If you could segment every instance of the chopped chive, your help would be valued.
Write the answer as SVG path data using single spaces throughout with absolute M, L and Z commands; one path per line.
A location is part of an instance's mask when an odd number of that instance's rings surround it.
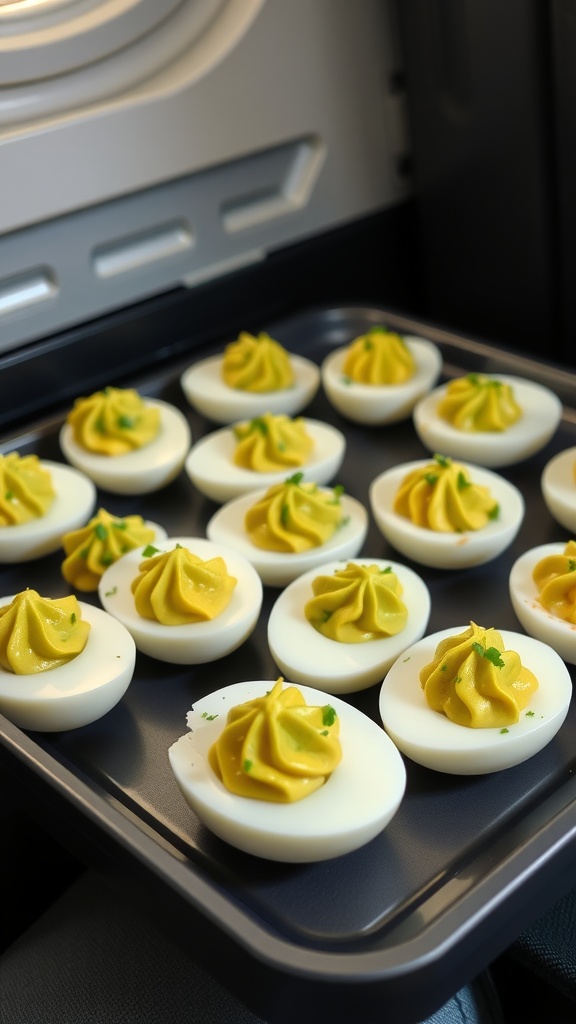
M 476 653 L 490 661 L 495 667 L 504 667 L 504 662 L 501 657 L 501 653 L 494 647 L 484 648 L 480 643 L 474 642 L 472 646 Z
M 142 553 L 143 557 L 146 558 L 150 557 L 157 553 L 159 553 L 159 549 L 153 545 L 149 543 L 144 549 Z
M 122 414 L 117 419 L 117 426 L 122 429 L 133 429 L 136 425 L 137 421 L 135 417 Z
M 336 710 L 330 705 L 325 705 L 322 709 L 322 719 L 323 725 L 329 727 L 333 725 L 336 719 L 337 715 Z
M 105 540 L 108 532 L 106 527 L 101 523 L 97 523 L 94 529 L 94 532 L 97 538 L 101 540 Z

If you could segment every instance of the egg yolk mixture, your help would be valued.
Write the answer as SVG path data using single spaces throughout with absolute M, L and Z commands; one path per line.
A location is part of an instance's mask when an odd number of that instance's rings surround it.
M 156 407 L 147 406 L 136 390 L 107 387 L 90 396 L 77 399 L 67 418 L 67 423 L 72 427 L 74 441 L 87 451 L 108 456 L 118 456 L 143 447 L 155 439 L 160 431 L 160 410 Z
M 314 447 L 314 443 L 307 431 L 305 421 L 301 418 L 292 419 L 286 415 L 276 415 L 266 413 L 245 423 L 237 424 L 233 429 L 236 445 L 234 456 L 234 464 L 242 468 L 264 473 L 278 471 L 288 467 L 298 467 L 306 463 Z
M 442 713 L 457 724 L 474 728 L 504 728 L 518 721 L 520 712 L 525 709 L 539 684 L 532 672 L 523 666 L 518 653 L 504 650 L 502 635 L 493 628 L 485 629 L 471 622 L 470 628 L 462 633 L 442 640 L 436 648 L 433 661 L 421 669 L 420 680 L 428 705 L 434 710 Z
M 312 583 L 314 597 L 305 604 L 304 614 L 314 628 L 329 639 L 345 643 L 359 643 L 399 634 L 406 625 L 409 612 L 402 600 L 403 588 L 397 576 L 390 567 L 382 570 L 378 566 L 349 563 L 345 569 L 338 570 L 331 575 L 317 576 Z
M 229 711 L 224 729 L 209 751 L 209 762 L 212 769 L 228 790 L 236 795 L 268 801 L 288 803 L 302 799 L 322 786 L 340 762 L 342 755 L 339 733 L 339 720 L 333 706 L 307 706 L 300 690 L 294 686 L 283 687 L 283 679 L 279 678 L 270 692 L 263 696 L 234 707 Z
M 489 521 L 499 518 L 499 505 L 494 500 L 488 488 L 472 483 L 467 467 L 437 453 L 432 463 L 411 471 L 403 480 L 395 496 L 393 509 L 396 513 L 409 519 L 414 525 L 441 532 L 459 532 L 482 529 Z
M 178 545 L 173 550 L 163 553 L 150 546 L 143 553 L 145 557 L 139 566 L 139 575 L 132 581 L 131 589 L 135 599 L 136 610 L 141 617 L 169 625 L 179 625 L 215 619 L 229 605 L 237 580 L 228 574 L 224 559 L 217 557 L 204 561 L 182 546 Z
M 97 590 L 100 579 L 105 569 L 127 552 L 148 544 L 154 539 L 154 529 L 147 527 L 141 515 L 131 515 L 123 518 L 117 517 L 101 508 L 85 527 L 65 533 L 62 542 L 66 557 L 61 568 L 64 579 L 79 590 L 88 592 Z
M 0 526 L 18 525 L 44 516 L 50 507 L 55 497 L 55 493 L 50 473 L 40 462 L 36 455 L 20 456 L 16 451 L 5 455 L 0 455 Z
M 241 332 L 237 340 L 226 346 L 222 366 L 222 376 L 226 385 L 232 388 L 257 393 L 283 390 L 294 386 L 294 375 L 289 354 L 279 343 L 263 332 L 255 336 L 247 332 Z
M 326 491 L 320 490 L 316 483 L 302 481 L 303 473 L 296 473 L 284 482 L 273 486 L 245 513 L 245 528 L 253 544 L 260 549 L 281 552 L 300 552 L 322 545 L 346 522 L 341 510 L 340 497 L 343 488 L 338 487 Z
M 398 334 L 382 326 L 375 326 L 365 334 L 355 339 L 348 348 L 343 366 L 343 372 L 346 377 L 357 383 L 379 386 L 400 384 L 410 379 L 415 374 L 415 361 L 403 338 Z
M 75 596 L 52 600 L 41 597 L 36 591 L 30 589 L 17 594 L 10 604 L 0 607 L 0 665 L 7 671 L 22 675 L 34 674 L 56 668 L 69 662 L 85 649 L 91 625 L 82 619 L 80 606 Z
M 532 573 L 533 579 L 538 588 L 540 604 L 553 615 L 569 623 L 576 623 L 576 541 L 570 540 L 564 550 L 563 554 L 552 554 L 545 557 L 536 564 Z
M 502 432 L 522 418 L 522 410 L 515 399 L 512 387 L 508 383 L 479 374 L 470 374 L 464 377 L 453 380 L 448 383 L 445 395 L 438 404 L 437 414 L 459 430 L 467 432 Z

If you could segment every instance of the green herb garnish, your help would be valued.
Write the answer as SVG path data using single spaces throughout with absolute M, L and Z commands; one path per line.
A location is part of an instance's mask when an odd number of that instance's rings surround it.
M 340 499 L 345 490 L 343 485 L 335 485 L 332 490 L 333 496 L 327 503 L 331 505 L 336 505 L 340 504 Z
M 246 759 L 243 763 L 243 768 L 244 772 L 248 774 L 252 769 L 253 765 L 253 761 L 248 759 Z
M 322 709 L 322 719 L 323 725 L 329 727 L 333 725 L 337 716 L 336 710 L 330 705 L 325 705 Z
M 96 537 L 101 540 L 105 540 L 107 536 L 107 530 L 105 526 L 101 523 L 97 523 L 94 528 L 94 532 Z
M 153 544 L 149 544 L 143 549 L 142 555 L 145 559 L 151 557 L 157 553 L 160 553 L 160 549 L 156 548 Z
M 488 513 L 488 518 L 491 520 L 495 520 L 499 517 L 500 511 L 500 507 L 497 502 Z
M 72 612 L 70 616 L 70 621 L 72 625 L 76 623 L 77 617 L 75 612 Z
M 501 653 L 494 647 L 484 648 L 479 642 L 473 642 L 472 647 L 478 655 L 484 657 L 496 667 L 504 667 L 504 662 L 501 657 Z
M 465 474 L 463 471 L 459 471 L 457 478 L 457 486 L 458 490 L 463 490 L 470 486 L 471 486 L 471 482 L 467 479 Z
M 265 421 L 260 417 L 256 417 L 251 420 L 250 425 L 250 429 L 254 431 L 258 431 L 264 435 L 268 435 L 268 427 Z
M 117 426 L 121 429 L 133 429 L 136 425 L 137 421 L 135 417 L 130 416 L 123 414 L 118 417 L 117 422 Z

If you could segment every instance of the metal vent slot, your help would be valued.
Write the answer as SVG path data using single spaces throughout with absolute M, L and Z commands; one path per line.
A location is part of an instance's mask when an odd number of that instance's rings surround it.
M 58 292 L 58 287 L 55 279 L 48 269 L 36 268 L 29 271 L 0 281 L 0 317 L 23 309 L 54 297 Z
M 317 139 L 307 139 L 294 142 L 254 155 L 238 164 L 240 187 L 245 183 L 247 191 L 241 191 L 221 204 L 222 227 L 229 233 L 239 232 L 292 213 L 304 207 L 309 199 L 324 161 L 325 149 Z
M 94 273 L 100 278 L 108 278 L 135 270 L 191 249 L 194 244 L 194 236 L 189 226 L 183 222 L 173 222 L 99 247 L 93 252 L 92 262 Z

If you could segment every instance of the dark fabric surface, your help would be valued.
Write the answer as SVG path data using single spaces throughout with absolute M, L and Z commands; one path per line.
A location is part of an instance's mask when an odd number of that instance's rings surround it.
M 510 950 L 510 954 L 526 968 L 560 991 L 564 997 L 576 1002 L 576 889 L 572 889 L 530 928 L 524 932 Z M 573 1019 L 576 1021 L 576 1004 Z
M 93 872 L 85 871 L 0 957 L 0 1021 L 4 1024 L 179 1024 L 263 1024 L 262 1020 L 247 1009 L 129 904 L 122 901 Z M 429 1024 L 499 1024 L 500 1017 L 489 986 L 483 978 L 462 990 L 429 1019 Z M 307 1023 L 298 1015 L 299 1024 Z

